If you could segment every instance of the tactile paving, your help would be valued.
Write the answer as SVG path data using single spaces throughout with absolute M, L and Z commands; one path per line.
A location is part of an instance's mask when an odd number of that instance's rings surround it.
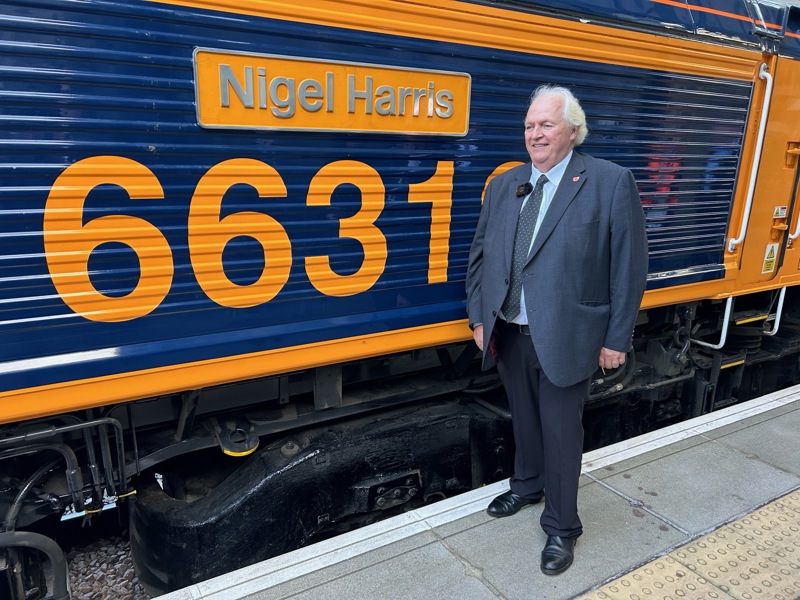
M 800 489 L 771 503 L 738 520 L 693 541 L 613 581 L 590 593 L 578 596 L 582 600 L 796 600 L 800 599 Z
M 726 600 L 730 597 L 722 593 L 706 579 L 691 570 L 670 556 L 664 556 L 602 587 L 591 594 L 580 596 L 581 600 L 645 600 L 663 598 L 690 600 Z

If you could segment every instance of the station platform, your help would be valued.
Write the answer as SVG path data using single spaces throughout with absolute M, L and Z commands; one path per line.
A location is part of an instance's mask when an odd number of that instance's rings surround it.
M 526 507 L 513 517 L 494 519 L 484 512 L 493 497 L 509 489 L 505 480 L 162 596 L 160 600 L 326 600 L 427 599 L 480 600 L 635 600 L 676 599 L 800 600 L 800 385 L 585 454 L 578 504 L 585 531 L 576 546 L 575 563 L 563 575 L 543 576 L 538 565 L 545 538 L 538 521 L 542 504 Z

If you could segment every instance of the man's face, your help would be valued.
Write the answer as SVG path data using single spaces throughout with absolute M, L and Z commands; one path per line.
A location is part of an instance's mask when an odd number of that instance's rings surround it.
M 559 94 L 545 94 L 533 102 L 528 111 L 525 121 L 525 143 L 534 166 L 543 173 L 547 172 L 567 156 L 573 147 L 575 139 L 578 133 L 578 128 L 570 126 L 563 116 L 563 100 Z

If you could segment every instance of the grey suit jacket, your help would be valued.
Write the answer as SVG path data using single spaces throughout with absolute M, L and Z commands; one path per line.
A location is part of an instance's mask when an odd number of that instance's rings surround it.
M 625 352 L 630 350 L 633 329 L 646 282 L 648 255 L 642 207 L 632 173 L 616 164 L 573 151 L 573 155 L 543 220 L 523 271 L 523 285 L 532 341 L 546 376 L 557 386 L 567 387 L 587 378 L 598 368 L 599 353 L 602 347 Z M 531 164 L 514 168 L 492 180 L 487 189 L 470 253 L 466 282 L 469 325 L 483 324 L 485 337 L 483 367 L 488 368 L 494 363 L 488 350 L 489 339 L 507 292 L 514 238 L 522 199 L 516 196 L 517 186 L 530 180 Z

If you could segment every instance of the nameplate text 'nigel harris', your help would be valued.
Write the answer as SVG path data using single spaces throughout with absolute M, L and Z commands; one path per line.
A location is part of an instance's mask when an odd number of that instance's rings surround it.
M 220 128 L 270 129 L 448 135 L 463 135 L 468 131 L 471 77 L 465 73 L 403 68 L 370 64 L 326 61 L 306 58 L 231 52 L 198 48 L 194 52 L 195 79 L 198 122 L 203 127 Z

